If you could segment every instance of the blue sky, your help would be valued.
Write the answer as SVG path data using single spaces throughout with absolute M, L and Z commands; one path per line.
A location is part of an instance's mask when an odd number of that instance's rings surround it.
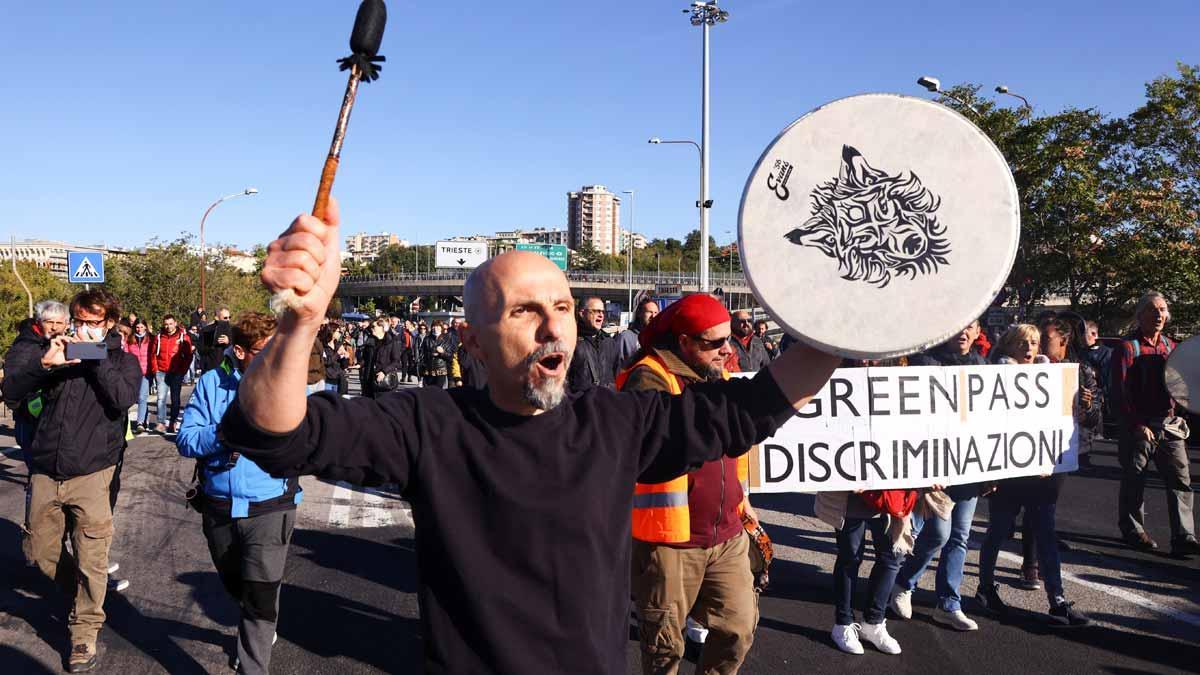
M 221 205 L 208 220 L 207 239 L 246 245 L 268 241 L 311 204 L 345 83 L 334 61 L 345 54 L 357 1 L 26 3 L 5 2 L 0 37 L 3 98 L 0 114 L 8 160 L 0 170 L 0 202 L 8 235 L 130 245 L 195 230 L 206 206 L 218 197 L 254 185 L 262 193 Z M 696 226 L 697 155 L 690 146 L 648 146 L 649 136 L 699 140 L 700 33 L 687 22 L 681 0 L 622 1 L 392 2 L 382 51 L 388 58 L 380 80 L 364 86 L 354 112 L 334 192 L 342 202 L 343 232 L 388 230 L 415 241 L 519 227 L 563 227 L 568 191 L 593 182 L 636 193 L 635 228 L 652 236 L 681 236 Z M 712 30 L 712 234 L 729 241 L 744 180 L 764 148 L 788 122 L 828 100 L 862 92 L 887 91 L 924 95 L 914 82 L 923 73 L 953 82 L 1006 83 L 1044 112 L 1083 106 L 1122 116 L 1141 104 L 1146 80 L 1173 72 L 1175 61 L 1200 62 L 1200 2 L 1186 0 L 818 3 L 810 0 L 725 0 L 732 20 Z

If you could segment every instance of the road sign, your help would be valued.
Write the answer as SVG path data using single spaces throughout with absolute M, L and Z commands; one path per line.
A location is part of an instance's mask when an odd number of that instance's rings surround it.
M 410 304 L 410 313 L 416 313 L 421 311 L 421 302 L 420 298 L 415 298 Z
M 1003 308 L 992 307 L 986 312 L 984 318 L 984 325 L 987 327 L 1002 328 L 1011 324 L 1013 319 L 1009 311 Z
M 537 243 L 518 243 L 515 250 L 528 251 L 538 253 L 548 258 L 562 270 L 566 270 L 568 266 L 568 249 L 566 245 Z
M 437 268 L 470 269 L 477 267 L 487 260 L 488 254 L 486 242 L 462 241 L 437 241 L 436 246 L 436 254 L 435 263 Z
M 659 296 L 678 296 L 682 295 L 682 289 L 680 285 L 676 284 L 656 284 L 655 289 L 655 294 Z
M 102 252 L 68 252 L 68 281 L 72 283 L 91 284 L 101 284 L 105 282 L 104 257 Z

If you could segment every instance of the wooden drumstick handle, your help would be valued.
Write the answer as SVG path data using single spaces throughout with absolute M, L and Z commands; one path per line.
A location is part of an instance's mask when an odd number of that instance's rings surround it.
M 322 172 L 312 214 L 324 222 L 333 183 L 339 164 L 340 153 L 360 80 L 358 66 L 350 68 L 349 78 L 330 148 Z M 271 300 L 270 304 L 273 311 L 279 315 L 288 308 L 299 308 L 299 298 L 295 292 L 289 289 L 276 293 Z
M 321 175 L 318 189 L 312 213 L 313 216 L 325 221 L 325 212 L 327 208 L 330 194 L 334 180 L 339 164 L 339 158 L 332 154 L 327 156 Z
M 331 153 L 327 157 L 322 171 L 318 189 L 312 212 L 313 216 L 325 222 L 325 216 L 334 180 L 339 164 L 339 158 Z M 299 299 L 295 292 L 289 289 L 275 294 L 271 301 L 271 308 L 276 314 L 280 314 L 286 310 L 297 306 Z

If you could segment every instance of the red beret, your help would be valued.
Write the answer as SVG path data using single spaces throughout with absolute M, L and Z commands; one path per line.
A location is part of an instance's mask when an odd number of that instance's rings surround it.
M 680 334 L 697 335 L 714 326 L 730 322 L 730 315 L 722 303 L 709 294 L 695 294 L 686 296 L 670 305 L 664 310 L 655 316 L 639 335 L 639 342 L 643 349 L 650 349 L 665 337 L 669 336 L 677 338 Z

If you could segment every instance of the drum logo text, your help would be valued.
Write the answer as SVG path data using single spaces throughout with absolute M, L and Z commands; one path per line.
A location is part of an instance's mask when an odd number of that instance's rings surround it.
M 773 171 L 768 175 L 766 182 L 769 189 L 773 191 L 778 198 L 782 201 L 786 201 L 790 195 L 790 190 L 786 187 L 787 183 L 791 176 L 793 169 L 791 164 L 783 160 L 775 160 L 773 167 Z
M 857 149 L 844 144 L 839 176 L 816 186 L 812 191 L 810 216 L 803 224 L 787 233 L 784 238 L 797 245 L 817 248 L 827 256 L 836 260 L 841 278 L 852 281 L 862 281 L 884 288 L 896 276 L 907 276 L 914 280 L 918 274 L 937 274 L 940 265 L 949 265 L 947 257 L 951 250 L 945 226 L 938 222 L 936 212 L 940 206 L 940 198 L 923 185 L 912 171 L 903 171 L 895 176 L 871 167 Z M 792 172 L 789 164 L 785 178 Z

